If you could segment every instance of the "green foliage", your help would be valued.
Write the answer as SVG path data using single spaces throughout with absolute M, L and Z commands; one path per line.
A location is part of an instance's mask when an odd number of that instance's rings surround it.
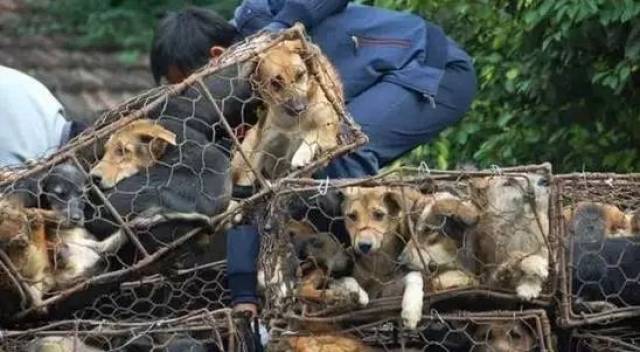
M 439 24 L 474 57 L 479 83 L 479 92 L 470 112 L 460 123 L 442 133 L 438 139 L 414 151 L 404 161 L 415 164 L 425 161 L 433 167 L 453 167 L 460 162 L 472 162 L 480 166 L 521 164 L 551 161 L 557 171 L 601 170 L 627 172 L 640 169 L 640 156 L 638 149 L 640 136 L 640 2 L 632 0 L 480 0 L 471 2 L 464 0 L 377 0 L 366 2 L 401 10 L 409 9 Z
M 78 34 L 78 39 L 72 44 L 81 47 L 109 47 L 126 51 L 122 56 L 124 61 L 135 60 L 135 54 L 147 50 L 150 44 L 156 22 L 166 12 L 183 8 L 190 5 L 207 7 L 217 11 L 226 18 L 230 18 L 233 10 L 239 2 L 238 0 L 193 0 L 189 1 L 181 0 L 57 0 L 44 3 L 40 1 L 31 0 L 43 12 L 48 13 L 53 19 L 40 24 L 40 31 L 48 31 L 61 32 L 67 34 Z

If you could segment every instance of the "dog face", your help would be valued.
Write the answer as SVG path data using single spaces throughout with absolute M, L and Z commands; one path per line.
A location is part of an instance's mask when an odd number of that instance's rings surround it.
M 81 226 L 84 221 L 84 187 L 87 183 L 87 179 L 84 173 L 71 164 L 60 164 L 55 166 L 43 181 L 42 189 L 46 197 L 50 209 L 61 215 L 67 225 L 73 224 Z
M 287 225 L 285 231 L 294 247 L 298 259 L 305 263 L 310 263 L 317 267 L 325 269 L 330 273 L 338 273 L 349 272 L 353 264 L 352 259 L 347 253 L 345 249 L 339 241 L 330 233 L 317 232 L 310 224 L 304 222 L 292 220 Z
M 507 321 L 509 322 L 494 322 L 490 324 L 483 324 L 477 329 L 474 335 L 474 340 L 477 342 L 472 351 L 477 352 L 525 352 L 532 351 L 535 346 L 531 331 L 521 322 Z
M 141 170 L 152 166 L 163 156 L 168 144 L 176 146 L 176 135 L 152 120 L 145 119 L 135 121 L 111 135 L 105 145 L 105 153 L 102 159 L 91 169 L 91 176 L 97 180 L 102 188 L 112 188 L 120 181 L 135 174 Z
M 426 270 L 431 273 L 451 268 L 456 266 L 458 248 L 459 244 L 457 240 L 438 230 L 432 230 L 425 234 L 420 234 L 417 240 L 408 242 L 399 259 L 399 261 L 406 265 L 411 269 L 416 270 Z
M 343 190 L 343 213 L 345 217 L 345 225 L 351 239 L 351 243 L 355 250 L 362 254 L 373 254 L 377 252 L 388 244 L 401 239 L 400 230 L 401 218 L 400 214 L 402 206 L 400 195 L 385 187 L 374 187 L 370 188 L 356 187 L 348 187 Z
M 287 122 L 295 122 L 295 118 L 304 113 L 308 109 L 311 81 L 303 56 L 303 46 L 299 40 L 291 40 L 282 42 L 259 56 L 255 72 L 254 78 L 258 85 L 258 91 L 267 104 L 278 109 L 290 118 Z
M 481 193 L 479 198 L 485 201 L 486 210 L 493 213 L 506 215 L 511 214 L 514 216 L 521 215 L 519 212 L 523 209 L 531 213 L 531 206 L 535 206 L 537 212 L 547 213 L 549 198 L 549 181 L 547 177 L 542 175 L 528 175 L 527 177 L 523 176 L 495 176 L 474 180 L 473 187 L 476 191 Z

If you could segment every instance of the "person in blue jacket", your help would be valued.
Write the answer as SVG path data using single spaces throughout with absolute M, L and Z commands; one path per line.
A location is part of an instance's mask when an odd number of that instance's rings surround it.
M 356 151 L 331 162 L 317 177 L 344 178 L 374 175 L 382 168 L 417 146 L 428 143 L 444 129 L 460 120 L 468 110 L 476 92 L 476 76 L 470 56 L 463 50 L 437 26 L 415 15 L 373 7 L 351 4 L 346 0 L 245 0 L 236 10 L 232 22 L 226 22 L 219 16 L 203 9 L 189 9 L 166 17 L 157 29 L 151 56 L 152 68 L 157 81 L 164 76 L 171 82 L 178 82 L 212 57 L 219 55 L 226 47 L 248 35 L 264 30 L 274 32 L 287 28 L 298 22 L 303 23 L 313 42 L 317 44 L 336 67 L 344 84 L 347 109 L 369 138 L 369 143 Z M 260 240 L 256 228 L 250 224 L 236 227 L 228 233 L 228 278 L 234 307 L 256 313 L 258 300 L 256 294 L 256 263 Z

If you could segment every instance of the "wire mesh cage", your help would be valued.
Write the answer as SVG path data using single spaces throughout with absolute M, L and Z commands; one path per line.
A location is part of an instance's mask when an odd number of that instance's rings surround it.
M 497 352 L 508 351 L 554 351 L 555 343 L 546 314 L 543 310 L 526 310 L 524 311 L 496 311 L 477 313 L 461 312 L 446 314 L 435 312 L 423 315 L 421 322 L 415 330 L 409 331 L 400 328 L 401 324 L 397 319 L 386 317 L 378 312 L 352 312 L 345 316 L 337 316 L 329 318 L 317 318 L 292 317 L 302 329 L 296 332 L 284 331 L 270 345 L 269 351 L 431 351 L 453 352 L 472 351 L 478 352 L 487 351 Z M 303 330 L 310 326 L 313 330 Z
M 640 335 L 632 323 L 625 326 L 616 325 L 618 326 L 590 329 L 579 329 L 574 332 L 571 337 L 571 350 L 577 352 L 611 351 L 614 352 L 629 352 L 640 351 Z M 636 320 L 635 325 L 638 325 Z
M 178 84 L 153 89 L 127 101 L 102 116 L 95 124 L 52 154 L 28 165 L 0 170 L 0 327 L 11 330 L 2 337 L 21 340 L 20 331 L 25 331 L 24 337 L 74 331 L 79 336 L 87 336 L 107 325 L 131 343 L 139 331 L 154 337 L 156 327 L 185 331 L 207 319 L 214 321 L 207 329 L 217 325 L 232 327 L 223 321 L 226 298 L 224 287 L 225 232 L 233 218 L 276 189 L 280 180 L 309 175 L 333 158 L 367 141 L 343 107 L 341 87 L 330 66 L 317 47 L 307 41 L 303 28 L 299 25 L 275 35 L 264 33 L 251 37 L 227 50 L 223 55 Z M 98 344 L 109 350 L 119 350 L 116 342 Z M 239 200 L 231 193 L 242 188 L 248 189 Z M 23 350 L 6 342 L 5 350 Z
M 640 206 L 637 193 L 640 188 L 640 175 L 634 174 L 621 175 L 611 174 L 572 174 L 557 176 L 558 204 L 557 209 L 562 211 L 557 216 L 563 219 L 559 230 L 563 250 L 559 254 L 561 285 L 560 323 L 564 326 L 576 326 L 596 323 L 601 324 L 613 322 L 620 319 L 640 316 L 640 272 L 637 264 L 640 259 L 640 239 L 638 210 Z
M 287 322 L 290 316 L 315 317 L 351 314 L 385 302 L 400 312 L 404 327 L 413 328 L 418 325 L 422 312 L 432 308 L 444 312 L 461 310 L 462 304 L 472 311 L 478 308 L 511 309 L 546 306 L 552 302 L 555 291 L 555 257 L 557 241 L 550 222 L 551 206 L 551 170 L 548 164 L 509 169 L 472 172 L 447 172 L 401 169 L 367 179 L 323 181 L 289 180 L 287 189 L 280 189 L 267 206 L 261 253 L 262 283 L 265 290 L 264 315 L 273 322 Z

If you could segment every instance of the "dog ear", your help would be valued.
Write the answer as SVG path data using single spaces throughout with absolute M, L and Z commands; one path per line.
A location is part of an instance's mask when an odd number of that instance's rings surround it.
M 177 145 L 175 133 L 168 130 L 158 124 L 152 124 L 151 126 L 146 126 L 142 133 L 140 137 L 140 141 L 145 144 L 149 145 L 151 152 L 156 159 L 159 159 L 164 153 L 168 145 Z
M 395 191 L 386 191 L 383 196 L 383 202 L 389 211 L 389 215 L 394 216 L 398 215 L 402 209 L 403 203 L 403 195 Z

